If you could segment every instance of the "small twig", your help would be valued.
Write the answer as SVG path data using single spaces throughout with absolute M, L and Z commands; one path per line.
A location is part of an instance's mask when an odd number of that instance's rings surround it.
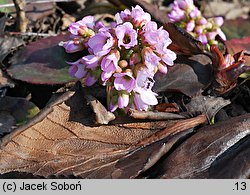
M 24 11 L 25 7 L 25 1 L 23 0 L 13 0 L 16 10 L 16 17 L 15 21 L 16 29 L 21 32 L 26 32 L 27 27 L 28 23 L 28 19 L 26 18 L 25 9 Z
M 15 35 L 28 36 L 37 36 L 46 37 L 57 36 L 57 34 L 53 34 L 41 33 L 27 32 L 10 32 L 7 34 L 11 35 Z
M 186 130 L 193 128 L 201 124 L 207 123 L 207 117 L 203 114 L 196 117 L 179 121 L 175 123 L 161 131 L 159 131 L 149 137 L 143 139 L 139 141 L 136 145 L 139 146 L 144 146 L 155 142 L 167 137 L 167 136 L 179 133 Z
M 166 120 L 170 119 L 168 120 L 177 119 L 185 119 L 185 117 L 181 115 L 171 113 L 163 112 L 144 111 L 140 111 L 132 109 L 129 109 L 128 114 L 130 116 L 136 119 L 142 119 L 159 120 Z
M 29 1 L 28 0 L 24 2 L 27 4 L 38 4 L 47 3 L 51 3 L 56 2 L 54 3 L 59 2 L 72 2 L 77 0 L 45 0 Z M 16 5 L 13 3 L 7 3 L 9 4 L 4 4 L 0 5 L 0 8 L 6 8 L 13 7 Z

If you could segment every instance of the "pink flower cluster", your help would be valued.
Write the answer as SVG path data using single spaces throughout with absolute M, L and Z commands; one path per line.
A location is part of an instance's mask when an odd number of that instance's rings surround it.
M 227 40 L 225 35 L 222 31 L 220 27 L 223 25 L 224 21 L 222 17 L 209 18 L 209 19 L 204 18 L 199 10 L 194 4 L 193 0 L 176 0 L 170 5 L 171 9 L 171 10 L 168 16 L 172 22 L 176 23 L 179 26 L 184 29 L 204 44 L 213 45 L 218 43 L 215 39 L 216 35 L 219 35 L 223 40 Z
M 79 21 L 74 23 L 69 26 L 69 32 L 71 33 L 70 40 L 64 43 L 65 50 L 70 53 L 87 49 L 89 54 L 83 57 L 74 63 L 70 63 L 69 73 L 73 76 L 84 80 L 86 86 L 90 86 L 97 82 L 107 87 L 107 96 L 109 110 L 113 112 L 118 108 L 122 109 L 133 108 L 139 110 L 148 110 L 150 106 L 158 104 L 157 94 L 152 91 L 154 83 L 154 76 L 157 71 L 167 73 L 167 66 L 173 66 L 173 62 L 176 58 L 176 54 L 167 48 L 171 43 L 168 32 L 162 27 L 158 28 L 156 23 L 152 21 L 149 13 L 144 12 L 142 8 L 137 5 L 131 11 L 127 9 L 115 15 L 116 22 L 111 24 L 111 26 L 104 26 L 103 23 L 95 21 L 94 17 L 88 16 Z

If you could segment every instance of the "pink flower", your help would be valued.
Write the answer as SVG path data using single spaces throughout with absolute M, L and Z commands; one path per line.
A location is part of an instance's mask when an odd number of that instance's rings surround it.
M 167 74 L 168 70 L 167 66 L 162 64 L 159 64 L 158 68 L 159 72 L 164 73 L 162 74 Z
M 176 60 L 177 57 L 175 53 L 172 51 L 168 49 L 165 49 L 164 52 L 165 53 L 161 55 L 161 59 L 165 62 L 164 63 L 170 66 L 174 65 L 174 62 L 172 61 Z
M 180 8 L 185 10 L 189 7 L 193 5 L 193 0 L 176 0 L 175 3 L 178 4 L 178 5 Z
M 214 40 L 217 34 L 216 32 L 207 32 L 206 35 L 208 40 Z
M 190 18 L 193 19 L 201 15 L 201 14 L 198 8 L 196 6 L 189 14 Z
M 150 20 L 151 22 L 151 17 L 149 13 L 144 12 L 142 8 L 138 5 L 134 6 L 136 7 L 132 7 L 131 15 L 133 22 L 135 26 L 141 26 L 149 22 Z
M 146 48 L 144 48 L 142 52 L 145 64 L 150 72 L 154 72 L 156 67 L 159 65 L 159 61 L 162 59 L 154 53 L 149 47 Z
M 103 71 L 101 77 L 102 81 L 106 82 L 119 67 L 118 66 L 118 60 L 119 60 L 115 54 L 116 53 L 112 53 L 112 54 L 106 56 L 102 59 L 101 64 L 101 68 Z
M 185 11 L 181 9 L 177 6 L 175 5 L 170 5 L 172 6 L 172 10 L 168 15 L 168 16 L 170 20 L 170 21 L 175 22 L 179 21 L 185 18 Z
M 204 26 L 196 26 L 194 30 L 196 34 L 197 33 L 198 35 L 202 34 L 203 30 L 204 30 Z
M 97 21 L 99 22 L 96 22 L 95 26 L 95 30 L 99 31 L 98 30 L 105 27 L 104 23 L 101 21 Z
M 216 31 L 219 36 L 224 40 L 226 40 L 226 36 L 220 28 L 219 27 Z
M 164 53 L 164 51 L 168 45 L 172 43 L 171 39 L 169 37 L 169 33 L 165 30 L 162 27 L 156 30 L 154 29 L 152 30 L 151 31 L 146 24 L 145 28 L 144 37 L 147 42 L 151 45 L 155 47 L 158 53 Z M 153 26 L 155 28 L 155 25 L 153 24 L 150 25 Z
M 134 96 L 134 102 L 136 106 L 137 109 L 143 111 L 141 110 L 147 111 L 149 107 L 149 106 L 153 105 L 157 105 L 158 103 L 158 101 L 156 97 L 157 94 L 153 92 L 150 90 L 142 90 L 140 94 L 138 93 L 137 92 Z
M 188 22 L 186 26 L 186 31 L 191 32 L 194 30 L 195 26 L 195 22 L 192 20 Z
M 66 52 L 68 53 L 72 53 L 76 52 L 81 51 L 84 49 L 84 45 L 79 41 L 75 40 L 70 40 L 66 42 L 63 44 L 63 48 L 64 47 Z
M 157 31 L 158 27 L 157 28 L 157 23 L 152 21 L 151 21 L 146 24 L 145 25 L 143 28 L 144 32 L 148 32 L 152 31 L 153 32 Z
M 99 57 L 103 56 L 110 52 L 110 51 L 114 44 L 114 40 L 112 36 L 109 32 L 105 31 L 101 31 L 89 39 L 88 44 L 88 45 L 95 55 Z
M 122 45 L 123 46 L 127 49 L 128 49 L 138 44 L 137 39 L 137 34 L 136 30 L 133 29 L 133 25 L 129 22 L 124 22 L 126 23 L 117 26 L 115 30 L 116 35 L 118 39 L 118 46 L 120 49 Z
M 93 29 L 95 24 L 95 20 L 93 16 L 87 16 L 85 17 L 81 20 L 74 23 L 70 24 L 69 28 L 69 32 L 73 35 L 79 35 L 79 30 L 83 29 L 87 29 L 88 28 Z
M 153 74 L 151 73 L 146 69 L 143 69 L 137 72 L 136 85 L 136 86 L 133 91 L 134 91 L 134 101 L 135 105 L 138 110 L 144 110 L 146 111 L 150 105 L 154 105 L 158 104 L 158 101 L 156 97 L 158 95 L 150 90 L 153 86 L 154 85 Z
M 86 77 L 85 84 L 87 86 L 91 86 L 97 82 L 97 78 L 90 74 L 89 73 Z
M 140 70 L 137 73 L 136 81 L 136 85 L 134 91 L 140 92 L 141 89 L 147 89 L 145 90 L 149 89 L 150 89 L 150 91 L 153 86 L 155 81 L 153 79 L 154 73 L 149 71 L 147 68 L 144 68 Z
M 118 101 L 118 107 L 120 108 L 124 108 L 128 106 L 129 102 L 129 95 L 125 93 L 124 93 L 120 95 L 119 94 Z
M 126 10 L 122 11 L 121 12 L 116 14 L 115 17 L 117 24 L 120 24 L 124 22 L 130 17 L 131 13 L 129 9 L 124 9 Z
M 202 34 L 196 38 L 204 44 L 207 44 L 208 42 L 207 38 L 205 34 Z
M 130 58 L 129 62 L 130 66 L 136 65 L 136 64 L 140 62 L 141 59 L 139 54 L 137 53 L 133 53 Z
M 86 68 L 90 69 L 94 69 L 98 66 L 99 60 L 99 58 L 97 56 L 93 55 L 89 55 L 82 57 L 82 60 L 81 60 L 84 65 L 86 65 Z
M 76 78 L 80 79 L 86 76 L 87 72 L 85 69 L 85 66 L 81 63 L 81 59 L 79 60 L 78 60 L 75 62 L 69 62 L 67 63 L 71 65 L 69 69 L 69 73 L 72 77 L 76 77 Z
M 198 20 L 198 24 L 203 25 L 207 24 L 207 20 L 203 17 L 202 17 Z
M 118 105 L 116 103 L 115 105 L 111 102 L 109 105 L 109 110 L 110 112 L 114 112 L 118 107 Z
M 135 80 L 131 73 L 129 72 L 125 72 L 127 73 L 115 73 L 113 76 L 115 77 L 114 84 L 115 89 L 119 91 L 125 90 L 126 91 L 129 93 L 134 89 L 135 85 Z
M 219 27 L 223 25 L 224 21 L 223 17 L 216 17 L 213 19 L 215 24 L 219 26 Z

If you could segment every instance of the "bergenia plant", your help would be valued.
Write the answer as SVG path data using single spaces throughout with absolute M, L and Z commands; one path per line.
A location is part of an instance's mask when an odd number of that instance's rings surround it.
M 222 17 L 206 18 L 202 16 L 201 12 L 199 10 L 194 4 L 193 0 L 176 0 L 170 5 L 171 9 L 171 10 L 168 14 L 169 19 L 180 27 L 184 29 L 188 32 L 194 37 L 209 47 L 211 45 L 217 45 L 218 43 L 215 39 L 216 35 L 218 35 L 224 40 L 226 40 L 226 37 L 220 27 L 223 25 L 224 21 Z
M 109 111 L 113 112 L 118 108 L 126 110 L 130 108 L 147 111 L 153 105 L 157 104 L 157 94 L 152 91 L 154 83 L 154 76 L 157 71 L 167 74 L 168 66 L 173 66 L 173 62 L 176 58 L 176 54 L 168 48 L 171 43 L 168 32 L 162 27 L 158 28 L 156 23 L 152 21 L 149 13 L 144 12 L 142 8 L 137 5 L 131 11 L 127 9 L 115 15 L 116 21 L 109 26 L 104 26 L 103 22 L 97 22 L 93 16 L 88 16 L 79 21 L 73 23 L 69 26 L 70 40 L 64 43 L 65 52 L 71 53 L 87 49 L 89 54 L 83 57 L 77 61 L 70 64 L 69 73 L 73 76 L 80 79 L 84 78 L 85 85 L 90 86 L 98 82 L 107 88 L 107 99 Z

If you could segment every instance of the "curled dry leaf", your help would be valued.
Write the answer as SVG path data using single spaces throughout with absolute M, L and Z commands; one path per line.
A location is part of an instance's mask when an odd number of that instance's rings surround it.
M 155 80 L 156 81 L 153 90 L 158 93 L 161 92 L 180 92 L 190 97 L 193 97 L 201 94 L 202 91 L 209 86 L 212 80 L 212 72 L 211 61 L 207 56 L 203 55 L 195 55 L 190 57 L 184 56 L 178 56 L 174 66 L 170 67 L 167 75 L 160 74 L 156 75 Z
M 236 53 L 232 56 L 231 54 L 226 54 L 224 57 L 223 55 L 217 46 L 213 45 L 212 47 L 211 45 L 211 51 L 213 55 L 212 62 L 213 60 L 214 76 L 214 80 L 212 84 L 212 92 L 219 95 L 224 94 L 236 86 L 238 77 L 243 73 L 248 72 L 250 72 L 250 66 L 246 66 L 246 60 L 250 55 L 247 51 L 243 51 Z
M 216 115 L 219 110 L 228 105 L 231 103 L 229 100 L 226 100 L 221 97 L 205 96 L 198 96 L 193 98 L 192 98 L 190 102 L 186 105 L 187 111 L 189 113 L 192 115 L 196 115 L 198 113 L 202 113 L 206 115 L 209 120 L 210 120 Z
M 215 177 L 230 178 L 234 177 L 241 178 L 249 178 L 250 164 L 249 158 L 235 158 L 233 163 L 237 166 L 229 170 L 229 173 L 223 171 L 217 174 L 213 170 L 228 170 L 232 165 L 230 161 L 216 164 L 217 159 L 219 161 L 226 152 L 228 157 L 231 158 L 229 154 L 237 155 L 235 144 L 239 147 L 242 143 L 242 140 L 246 141 L 246 138 L 249 142 L 250 128 L 250 114 L 246 114 L 238 117 L 232 118 L 229 120 L 218 123 L 214 125 L 203 127 L 197 133 L 187 140 L 163 161 L 161 165 L 162 169 L 160 174 L 164 174 L 159 178 L 204 178 Z M 246 156 L 250 156 L 248 148 L 240 147 L 242 151 L 238 153 L 239 156 L 243 154 Z M 242 159 L 247 160 L 246 162 L 241 162 Z M 244 168 L 244 171 L 240 170 Z
M 35 175 L 47 177 L 58 176 L 67 176 L 72 175 L 84 178 L 116 178 L 125 177 L 122 173 L 126 167 L 119 165 L 118 161 L 132 152 L 141 148 L 145 151 L 140 153 L 144 161 L 153 153 L 158 151 L 149 152 L 145 147 L 150 145 L 165 138 L 171 134 L 188 130 L 198 125 L 206 122 L 206 116 L 196 118 L 178 121 L 173 121 L 166 126 L 158 126 L 148 122 L 146 126 L 155 128 L 129 128 L 118 125 L 95 126 L 91 123 L 92 115 L 91 108 L 84 101 L 84 95 L 81 91 L 73 92 L 69 91 L 53 102 L 52 102 L 36 117 L 27 124 L 21 127 L 3 138 L 0 145 L 0 173 L 2 174 L 16 171 L 21 172 L 31 173 Z M 131 172 L 131 178 L 142 169 L 146 169 L 140 164 Z M 173 137 L 174 140 L 169 142 L 169 147 L 178 140 L 178 137 Z M 162 150 L 158 152 L 162 154 Z M 130 175 L 126 175 L 127 179 Z M 165 122 L 161 121 L 162 125 Z M 156 147 L 151 147 L 151 150 Z M 162 148 L 157 146 L 156 148 Z M 137 162 L 142 163 L 142 161 Z
M 107 124 L 111 121 L 115 119 L 115 115 L 107 110 L 96 98 L 90 95 L 85 95 L 85 97 L 87 101 L 88 105 L 89 103 L 91 107 L 95 114 L 95 118 L 96 124 Z
M 233 54 L 243 51 L 249 51 L 250 53 L 250 36 L 246 36 L 247 37 L 244 37 L 240 39 L 233 39 L 225 41 L 225 44 L 227 48 L 228 52 L 228 53 Z M 245 56 L 246 60 L 246 65 L 250 66 L 250 56 Z M 250 33 L 248 34 L 250 35 Z M 250 28 L 250 25 L 249 26 Z

